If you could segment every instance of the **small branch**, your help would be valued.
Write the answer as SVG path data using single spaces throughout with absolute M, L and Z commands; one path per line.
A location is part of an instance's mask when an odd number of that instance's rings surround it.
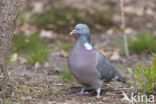
M 125 32 L 125 28 L 126 28 L 125 24 L 125 20 L 124 7 L 124 1 L 122 0 L 120 0 L 121 16 L 122 22 L 121 30 L 124 36 L 124 47 L 126 56 L 129 60 L 129 52 L 128 48 L 127 35 Z
M 121 11 L 122 23 L 122 28 L 125 28 L 125 18 L 124 9 L 124 5 L 123 0 L 120 0 L 120 5 Z

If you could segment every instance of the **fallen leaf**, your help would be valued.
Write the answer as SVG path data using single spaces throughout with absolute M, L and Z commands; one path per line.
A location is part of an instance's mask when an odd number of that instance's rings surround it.
M 125 6 L 124 8 L 124 12 L 129 13 L 135 13 L 135 8 L 132 6 Z
M 36 69 L 40 67 L 41 66 L 39 62 L 36 62 L 34 66 Z
M 21 57 L 18 58 L 20 64 L 28 63 L 27 62 L 27 60 L 25 58 Z
M 12 62 L 16 62 L 18 59 L 18 55 L 19 54 L 15 53 L 11 56 L 10 61 Z
M 68 52 L 64 50 L 61 50 L 61 56 L 66 57 L 68 57 Z
M 116 28 L 109 28 L 111 29 L 107 30 L 107 34 L 109 35 L 112 35 L 116 33 L 117 31 L 118 33 L 118 29 Z
M 20 25 L 16 27 L 16 33 L 20 32 L 24 32 L 25 35 L 30 35 L 34 33 L 35 31 L 36 33 L 37 28 L 36 30 L 36 26 L 32 25 L 30 25 L 25 23 L 22 25 Z M 17 30 L 18 30 L 18 31 L 17 32 Z
M 113 19 L 112 17 L 113 21 L 117 22 L 121 22 L 121 15 L 114 14 Z
M 151 9 L 147 9 L 146 12 L 147 15 L 152 15 L 150 16 L 155 15 L 155 12 Z
M 104 56 L 107 56 L 105 57 L 110 58 L 111 57 L 113 52 L 111 51 L 104 51 L 104 49 L 103 48 L 99 48 L 98 51 L 104 54 Z
M 52 31 L 44 30 L 42 30 L 40 34 L 40 38 L 43 39 L 43 38 L 50 39 L 56 38 L 56 34 Z
M 129 6 L 125 6 L 124 11 L 127 13 L 133 14 L 137 14 L 138 16 L 142 16 L 144 12 L 144 8 L 142 7 L 137 7 Z
M 125 31 L 126 34 L 129 34 L 133 32 L 133 29 L 131 28 L 126 28 Z
M 113 51 L 112 57 L 111 55 L 110 60 L 117 61 L 115 60 L 119 60 L 120 56 L 118 52 L 116 50 L 114 53 Z
M 49 67 L 51 65 L 47 62 L 45 62 L 44 65 L 44 67 Z
M 44 4 L 41 2 L 35 2 L 34 4 L 33 2 L 33 6 L 32 4 L 33 8 L 32 11 L 36 13 L 42 13 L 44 9 Z
M 101 25 L 99 24 L 95 24 L 95 28 L 99 30 L 102 29 Z

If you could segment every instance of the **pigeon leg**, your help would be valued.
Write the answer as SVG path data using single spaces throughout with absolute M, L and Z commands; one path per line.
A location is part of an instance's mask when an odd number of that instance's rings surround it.
M 86 88 L 86 87 L 83 86 L 81 90 L 78 94 L 79 95 L 83 95 Z
M 86 88 L 84 87 L 83 86 L 80 92 L 81 95 L 83 95 Z
M 96 89 L 97 94 L 96 98 L 100 98 L 100 96 L 101 88 L 97 88 L 99 89 Z

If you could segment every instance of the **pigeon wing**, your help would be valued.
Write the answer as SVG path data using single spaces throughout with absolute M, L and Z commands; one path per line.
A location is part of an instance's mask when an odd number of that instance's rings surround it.
M 101 79 L 107 82 L 114 78 L 119 77 L 120 77 L 120 76 L 117 71 L 114 67 L 107 59 L 103 54 L 97 51 L 96 60 L 96 67 L 100 74 L 100 79 Z

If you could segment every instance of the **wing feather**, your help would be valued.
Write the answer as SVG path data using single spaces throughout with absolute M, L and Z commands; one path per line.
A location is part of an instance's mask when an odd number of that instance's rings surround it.
M 97 61 L 96 60 L 97 64 L 96 62 L 96 67 L 100 74 L 100 78 L 106 81 L 109 81 L 114 78 L 118 75 L 118 73 L 116 69 L 114 67 L 103 54 L 97 51 L 96 59 Z

